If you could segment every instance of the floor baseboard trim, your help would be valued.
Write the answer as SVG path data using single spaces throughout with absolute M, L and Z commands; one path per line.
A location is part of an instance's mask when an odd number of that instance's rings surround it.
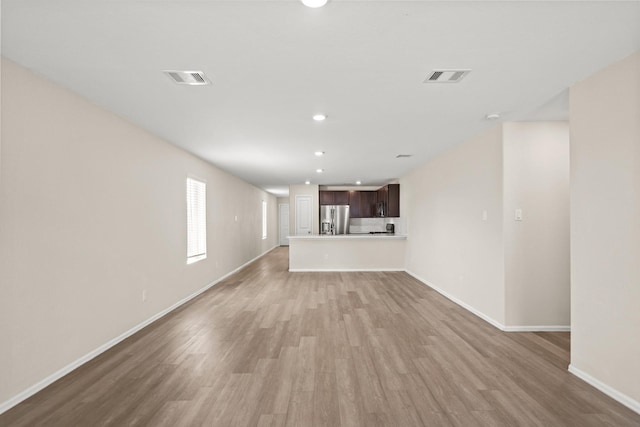
M 508 332 L 571 332 L 571 326 L 561 325 L 552 325 L 548 326 L 544 325 L 538 326 L 505 326 L 503 331 Z
M 334 269 L 328 268 L 330 269 L 289 269 L 288 272 L 401 272 L 406 271 L 402 268 L 377 268 L 365 269 L 361 268 L 355 269 L 340 269 L 338 268 Z
M 436 291 L 448 299 L 455 303 L 504 332 L 568 332 L 571 330 L 571 326 L 561 325 L 542 325 L 520 326 L 506 326 L 495 320 L 466 303 L 434 285 L 428 281 L 408 270 L 405 270 L 405 272 L 432 289 Z
M 637 413 L 640 414 L 640 402 L 639 402 L 609 386 L 589 374 L 570 364 L 567 370 L 571 373 L 615 400 Z
M 435 286 L 430 282 L 420 277 L 414 273 L 408 270 L 404 270 L 410 275 L 420 282 L 444 296 L 446 298 L 460 306 L 475 315 L 497 328 L 504 331 L 505 326 L 499 322 L 483 313 L 473 307 L 462 301 L 445 291 Z
M 0 415 L 22 402 L 84 364 L 98 356 L 152 323 L 193 299 L 260 258 L 279 246 L 275 246 L 207 285 L 152 316 L 144 321 L 104 344 L 74 361 L 23 391 L 4 402 L 0 403 Z

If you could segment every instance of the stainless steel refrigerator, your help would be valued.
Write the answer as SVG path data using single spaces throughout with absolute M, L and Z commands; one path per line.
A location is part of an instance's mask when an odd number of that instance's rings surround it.
M 343 234 L 349 234 L 349 205 L 324 205 L 320 207 L 320 230 L 321 234 L 330 234 L 334 235 Z

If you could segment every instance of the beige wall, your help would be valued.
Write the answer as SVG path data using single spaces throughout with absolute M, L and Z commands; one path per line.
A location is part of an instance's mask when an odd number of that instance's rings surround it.
M 571 299 L 572 321 L 571 366 L 631 399 L 627 404 L 635 404 L 636 411 L 640 411 L 640 52 L 609 67 L 572 87 L 570 93 L 571 163 Z
M 4 283 L 1 278 L 3 265 L 2 260 L 3 253 L 1 249 L 3 234 L 2 213 L 2 205 L 4 203 L 0 197 L 0 378 L 4 378 L 5 372 L 2 367 L 9 367 L 12 363 L 12 359 L 11 352 L 6 350 L 13 348 L 13 338 L 10 333 L 8 325 L 10 324 L 10 315 L 12 292 Z M 4 180 L 2 152 L 3 147 L 2 140 L 2 106 L 3 102 L 0 102 L 0 188 L 2 188 Z M 0 405 L 10 394 L 6 381 L 0 379 Z M 0 60 L 0 101 L 2 98 L 2 85 L 3 61 Z M 1 53 L 1 34 L 2 32 L 0 28 L 0 55 Z M 0 7 L 0 15 L 1 13 L 1 5 Z
M 0 274 L 1 298 L 0 405 L 38 382 L 273 247 L 277 244 L 277 207 L 275 197 L 223 172 L 67 91 L 6 60 L 2 65 L 2 148 L 0 188 Z M 190 265 L 186 264 L 185 180 L 187 176 L 198 177 L 207 181 L 208 259 Z M 261 200 L 269 202 L 269 237 L 263 241 L 261 226 Z M 142 290 L 147 290 L 147 301 L 142 303 Z
M 567 122 L 543 123 L 506 123 L 475 137 L 428 163 L 401 180 L 402 202 L 408 221 L 407 270 L 457 302 L 499 327 L 507 330 L 568 328 L 570 320 L 569 290 L 569 138 Z M 523 209 L 524 221 L 515 222 L 514 216 L 516 207 Z
M 435 287 L 498 324 L 504 324 L 504 267 L 502 221 L 502 136 L 500 127 L 496 127 L 449 151 L 400 180 L 402 192 L 402 208 L 406 212 L 408 233 L 407 248 L 407 271 Z M 482 212 L 487 210 L 487 220 L 483 221 Z
M 503 128 L 503 168 L 505 283 L 506 327 L 568 327 L 570 323 L 569 194 L 569 122 L 531 122 L 527 123 L 504 123 Z M 515 221 L 515 209 L 522 209 L 523 221 Z

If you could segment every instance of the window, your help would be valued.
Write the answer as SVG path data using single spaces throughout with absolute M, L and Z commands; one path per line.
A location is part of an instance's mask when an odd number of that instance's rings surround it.
M 206 258 L 206 183 L 191 178 L 187 178 L 186 194 L 187 206 L 187 263 L 190 264 Z
M 267 203 L 266 201 L 262 201 L 262 239 L 266 239 L 267 237 Z

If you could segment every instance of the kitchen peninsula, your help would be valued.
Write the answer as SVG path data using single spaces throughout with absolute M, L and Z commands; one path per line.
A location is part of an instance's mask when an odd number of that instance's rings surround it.
M 289 271 L 293 272 L 316 271 L 401 271 L 405 269 L 406 235 L 390 234 L 346 234 L 342 235 L 317 235 L 289 236 Z

